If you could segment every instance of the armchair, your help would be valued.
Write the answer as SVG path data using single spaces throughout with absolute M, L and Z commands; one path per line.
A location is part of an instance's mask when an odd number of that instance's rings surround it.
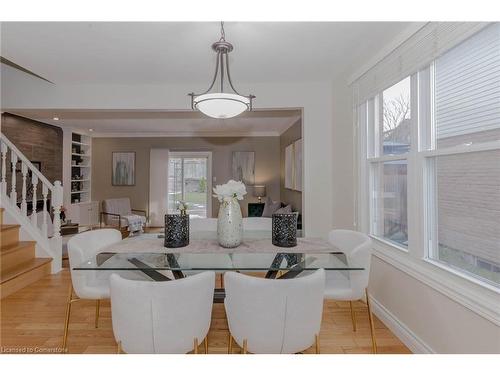
M 103 200 L 102 209 L 100 213 L 100 227 L 103 223 L 109 226 L 116 226 L 120 231 L 123 228 L 127 228 L 132 232 L 139 230 L 142 230 L 148 219 L 147 213 L 145 210 L 135 209 L 131 209 L 130 198 L 117 198 L 113 199 L 109 199 Z M 138 215 L 133 213 L 141 213 L 144 215 Z

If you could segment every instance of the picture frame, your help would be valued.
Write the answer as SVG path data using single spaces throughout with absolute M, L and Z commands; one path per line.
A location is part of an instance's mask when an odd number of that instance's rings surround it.
M 303 177 L 303 144 L 302 139 L 299 139 L 294 142 L 288 145 L 285 149 L 285 189 L 293 190 L 301 192 L 303 189 L 303 185 L 302 181 Z
M 253 186 L 255 183 L 255 151 L 234 151 L 232 157 L 232 178 L 236 181 L 241 181 L 247 186 Z
M 112 186 L 135 186 L 136 153 L 132 151 L 130 152 L 112 152 Z

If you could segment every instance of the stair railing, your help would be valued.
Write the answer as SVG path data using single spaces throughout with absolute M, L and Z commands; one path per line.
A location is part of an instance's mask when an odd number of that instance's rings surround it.
M 58 258 L 62 257 L 62 242 L 60 230 L 61 223 L 60 216 L 63 200 L 63 189 L 60 181 L 55 181 L 53 185 L 17 148 L 5 135 L 0 133 L 1 171 L 0 189 L 2 200 L 6 199 L 17 212 L 31 223 L 32 229 L 39 233 L 42 238 L 47 241 L 51 249 L 51 255 Z M 48 227 L 48 208 L 47 204 L 49 199 L 53 212 L 53 235 L 49 238 Z M 38 223 L 37 208 L 37 191 L 41 191 L 41 199 L 43 203 L 42 212 L 43 210 L 42 223 Z M 17 174 L 20 173 L 22 183 L 21 184 L 20 199 L 18 199 L 18 187 Z M 32 197 L 28 197 L 27 188 L 31 181 Z M 28 204 L 31 200 L 32 208 L 30 213 L 28 213 Z M 8 185 L 8 167 L 10 172 L 10 189 Z

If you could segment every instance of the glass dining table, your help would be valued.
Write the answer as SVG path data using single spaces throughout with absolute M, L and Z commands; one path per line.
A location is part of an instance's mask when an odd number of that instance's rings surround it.
M 266 278 L 287 279 L 296 277 L 303 273 L 321 269 L 342 272 L 348 279 L 350 272 L 363 271 L 363 267 L 348 260 L 343 253 L 324 240 L 316 238 L 297 238 L 297 247 L 283 248 L 272 245 L 271 231 L 248 231 L 244 233 L 242 244 L 238 247 L 231 249 L 219 247 L 215 232 L 191 232 L 189 245 L 181 248 L 164 248 L 162 234 L 144 234 L 129 238 L 101 249 L 101 252 L 73 268 L 74 271 L 99 271 L 118 272 L 125 278 L 128 271 L 140 274 L 146 278 L 156 281 L 166 281 L 182 278 L 197 273 L 209 270 L 221 273 L 232 271 L 247 273 L 261 273 Z M 213 302 L 222 302 L 224 297 L 224 288 L 216 288 Z

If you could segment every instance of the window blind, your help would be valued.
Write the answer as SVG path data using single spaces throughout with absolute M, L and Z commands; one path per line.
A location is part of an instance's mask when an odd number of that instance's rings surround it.
M 450 50 L 437 59 L 435 65 L 435 116 L 437 136 L 438 139 L 496 129 L 500 129 L 500 24 L 496 23 L 487 27 Z
M 402 79 L 416 72 L 451 48 L 455 46 L 488 25 L 488 23 L 464 22 L 430 22 L 425 25 L 409 38 L 381 60 L 356 80 L 353 84 L 353 88 L 357 93 L 355 100 L 357 99 L 357 104 L 361 103 L 381 91 Z

